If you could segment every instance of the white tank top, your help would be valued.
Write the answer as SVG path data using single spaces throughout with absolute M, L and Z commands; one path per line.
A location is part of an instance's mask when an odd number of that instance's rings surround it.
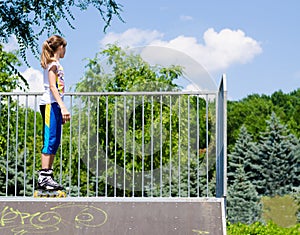
M 48 65 L 46 69 L 44 69 L 44 93 L 40 101 L 40 105 L 43 105 L 52 103 L 57 102 L 54 97 L 50 89 L 49 83 L 49 79 L 48 74 L 49 71 L 54 65 L 56 68 L 55 72 L 56 76 L 56 86 L 59 94 L 63 101 L 64 91 L 65 91 L 64 74 L 63 68 L 58 61 L 56 61 L 49 64 Z

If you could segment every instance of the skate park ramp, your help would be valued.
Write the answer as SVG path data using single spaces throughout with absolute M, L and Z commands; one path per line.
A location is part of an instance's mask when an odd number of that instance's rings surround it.
M 36 234 L 51 235 L 109 235 L 149 235 L 169 235 L 174 234 L 183 235 L 187 234 L 195 235 L 200 234 L 221 235 L 226 234 L 225 227 L 225 216 L 223 199 L 215 198 L 98 198 L 66 198 L 62 199 L 52 198 L 6 198 L 0 202 L 1 215 L 0 230 L 0 235 L 32 235 Z

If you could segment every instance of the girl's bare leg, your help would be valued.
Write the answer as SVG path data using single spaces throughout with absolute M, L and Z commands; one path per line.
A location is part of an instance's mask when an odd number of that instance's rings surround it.
M 54 160 L 54 156 L 56 155 L 52 154 L 42 154 L 41 157 L 41 168 L 44 169 L 52 169 L 53 162 Z

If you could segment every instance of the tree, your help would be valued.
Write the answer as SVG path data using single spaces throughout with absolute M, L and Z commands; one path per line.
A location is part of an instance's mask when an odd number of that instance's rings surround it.
M 299 186 L 299 180 L 297 179 L 299 172 L 299 142 L 294 135 L 287 133 L 289 132 L 285 125 L 281 124 L 279 119 L 273 112 L 267 123 L 268 125 L 266 131 L 262 135 L 259 145 L 259 156 L 261 163 L 261 173 L 262 179 L 258 181 L 258 185 L 263 186 L 259 193 L 266 196 L 284 195 L 291 192 L 293 187 Z
M 122 195 L 123 191 L 117 190 L 124 187 L 124 174 L 127 188 L 135 187 L 136 191 L 143 191 L 142 182 L 145 187 L 150 185 L 150 176 L 153 172 L 159 179 L 161 172 L 164 174 L 163 178 L 168 177 L 162 166 L 168 166 L 172 160 L 171 171 L 175 172 L 185 168 L 188 164 L 192 165 L 192 158 L 196 164 L 202 161 L 197 158 L 197 140 L 196 136 L 197 132 L 196 109 L 197 103 L 202 116 L 205 112 L 205 101 L 198 97 L 181 96 L 175 95 L 165 96 L 155 95 L 138 95 L 116 96 L 108 95 L 96 97 L 80 97 L 79 103 L 73 111 L 73 123 L 81 119 L 80 131 L 78 127 L 73 133 L 80 132 L 82 145 L 76 151 L 82 156 L 89 156 L 90 166 L 96 166 L 95 162 L 98 158 L 98 172 L 102 172 L 95 178 L 104 179 L 108 173 L 109 180 L 117 178 L 108 192 L 112 195 Z M 155 91 L 176 91 L 180 89 L 173 81 L 182 74 L 182 69 L 178 66 L 163 67 L 158 65 L 151 66 L 138 55 L 132 54 L 127 52 L 116 45 L 110 45 L 92 59 L 88 60 L 87 70 L 84 77 L 76 86 L 76 91 L 85 92 L 89 91 L 114 92 L 132 91 L 136 92 Z M 205 148 L 205 138 L 199 138 L 199 148 Z M 103 194 L 105 185 L 102 180 L 98 187 Z M 206 127 L 204 118 L 198 126 L 201 130 Z M 135 185 L 132 185 L 132 176 L 135 176 Z M 190 143 L 188 143 L 188 130 L 190 130 Z M 192 180 L 193 175 L 186 172 L 185 176 L 189 175 Z M 103 167 L 109 163 L 107 172 Z M 99 148 L 97 151 L 95 139 L 97 141 Z M 187 154 L 189 148 L 194 150 Z M 181 145 L 180 152 L 178 145 L 179 141 Z M 188 120 L 188 106 L 190 111 Z M 124 124 L 124 116 L 127 121 Z M 96 171 L 90 171 L 94 175 Z M 188 181 L 192 184 L 197 182 Z M 177 165 L 181 163 L 181 168 Z M 102 61 L 104 56 L 106 60 Z M 204 129 L 201 133 L 205 133 Z M 106 155 L 108 159 L 106 163 Z
M 284 94 L 281 90 L 273 93 L 270 98 L 271 98 L 272 102 L 275 106 L 280 108 L 279 109 L 277 113 L 276 111 L 276 115 L 281 119 L 284 124 L 285 122 L 287 126 L 291 132 L 292 133 L 298 137 L 300 137 L 300 89 L 298 89 L 288 94 Z
M 30 185 L 30 181 L 32 174 L 32 159 L 28 161 L 25 161 L 24 156 L 20 153 L 24 153 L 24 145 L 27 145 L 27 147 L 28 152 L 33 150 L 28 146 L 32 146 L 32 139 L 28 138 L 26 144 L 24 138 L 24 131 L 25 109 L 19 106 L 16 100 L 11 96 L 1 94 L 1 92 L 10 92 L 17 88 L 25 89 L 28 85 L 25 79 L 23 79 L 23 85 L 19 79 L 21 76 L 15 68 L 15 66 L 21 65 L 15 53 L 6 52 L 2 50 L 3 48 L 0 43 L 0 157 L 1 155 L 0 164 L 0 195 L 29 195 L 31 190 Z M 33 122 L 28 122 L 26 127 L 32 135 L 33 130 Z M 33 116 L 32 110 L 30 111 L 26 111 L 28 120 Z M 26 178 L 25 175 L 24 168 L 28 164 L 30 170 L 27 171 Z M 27 185 L 24 192 L 24 185 Z M 16 130 L 18 124 L 20 128 Z
M 5 158 L 6 156 L 10 156 L 10 154 L 13 150 L 10 148 L 8 148 L 8 143 L 13 143 L 16 131 L 12 128 L 15 123 L 15 110 L 17 103 L 9 96 L 5 96 L 1 95 L 1 92 L 10 92 L 17 88 L 21 88 L 22 84 L 18 80 L 18 73 L 14 67 L 20 64 L 15 53 L 9 53 L 2 50 L 2 46 L 0 43 L 0 154 L 1 158 L 0 167 L 0 181 L 5 187 L 5 176 L 7 172 L 6 169 L 6 160 L 10 160 Z M 10 137 L 7 136 L 7 131 L 10 127 Z M 23 80 L 26 87 L 27 83 L 26 80 Z
M 228 143 L 229 153 L 233 148 L 235 143 L 238 137 L 239 131 L 243 124 L 252 135 L 254 141 L 258 141 L 260 132 L 264 130 L 266 126 L 266 121 L 265 123 L 266 118 L 270 115 L 273 110 L 275 113 L 278 108 L 274 106 L 269 97 L 265 95 L 260 95 L 254 94 L 245 98 L 240 101 L 228 101 Z
M 85 163 L 89 161 L 91 166 L 95 166 L 90 173 L 96 175 L 95 167 L 99 166 L 100 173 L 99 178 L 101 178 L 108 174 L 111 186 L 108 191 L 109 195 L 117 194 L 122 196 L 122 191 L 118 188 L 123 188 L 124 176 L 123 171 L 125 170 L 129 178 L 127 182 L 131 183 L 130 176 L 134 167 L 138 175 L 142 170 L 147 171 L 151 168 L 150 163 L 150 146 L 151 138 L 150 134 L 151 130 L 150 121 L 152 117 L 154 121 L 153 131 L 156 136 L 159 130 L 161 121 L 163 126 L 169 126 L 167 115 L 169 108 L 165 103 L 169 102 L 168 98 L 156 96 L 149 97 L 133 96 L 101 96 L 97 97 L 81 97 L 73 103 L 78 102 L 74 109 L 73 118 L 74 123 L 80 120 L 80 130 L 76 129 L 73 133 L 81 132 L 80 143 L 92 143 L 90 147 L 88 144 L 83 144 L 76 151 L 82 156 L 90 156 L 84 159 Z M 167 91 L 179 89 L 173 82 L 181 73 L 181 68 L 177 67 L 164 68 L 157 66 L 152 67 L 137 55 L 127 53 L 119 47 L 115 45 L 110 45 L 101 52 L 96 54 L 95 58 L 88 60 L 87 70 L 84 77 L 76 86 L 76 91 L 82 92 L 93 91 L 105 92 L 144 91 L 153 91 L 157 89 Z M 154 168 L 158 167 L 160 163 L 159 158 L 159 152 L 155 151 L 154 156 Z M 105 190 L 105 182 L 101 181 L 98 186 L 101 195 Z M 157 138 L 154 142 L 154 150 L 158 148 L 159 142 Z M 114 177 L 117 177 L 118 186 L 114 185 Z M 103 167 L 108 163 L 109 164 L 107 172 Z M 145 149 L 141 148 L 143 140 L 145 144 Z M 124 115 L 126 115 L 127 122 L 124 124 Z M 105 63 L 101 63 L 103 57 L 106 58 Z M 98 142 L 100 150 L 95 147 L 97 146 L 96 139 Z M 91 192 L 95 192 L 95 188 L 90 188 Z M 163 117 L 162 120 L 160 118 L 161 109 Z M 104 68 L 109 67 L 108 73 Z M 132 188 L 128 184 L 125 188 Z M 172 102 L 176 104 L 176 98 Z M 127 138 L 124 142 L 124 134 Z M 106 163 L 106 155 L 109 161 Z M 136 175 L 136 183 L 139 179 Z M 131 144 L 134 140 L 135 145 Z M 142 167 L 142 158 L 144 164 Z M 104 146 L 108 146 L 107 150 Z
M 292 134 L 299 138 L 300 136 L 300 89 L 290 92 L 292 93 L 284 94 L 281 90 L 274 92 L 271 96 L 254 94 L 246 97 L 239 101 L 228 101 L 228 152 L 231 152 L 238 137 L 240 127 L 244 125 L 252 136 L 254 141 L 258 142 L 260 138 L 260 133 L 266 129 L 266 121 L 273 111 L 281 120 L 285 124 Z
M 1 95 L 0 112 L 0 157 L 1 155 L 0 164 L 0 195 L 10 195 L 19 196 L 32 195 L 32 184 L 35 173 L 36 156 L 40 156 L 42 132 L 42 123 L 41 116 L 36 114 L 36 112 L 30 108 L 24 106 L 19 103 L 16 96 Z M 40 166 L 40 161 L 36 164 Z
M 71 21 L 75 19 L 71 12 L 73 8 L 78 8 L 81 10 L 85 10 L 90 6 L 95 7 L 99 12 L 105 24 L 104 31 L 110 24 L 114 16 L 117 16 L 121 21 L 120 12 L 122 10 L 121 5 L 114 0 L 103 1 L 95 0 L 47 0 L 16 0 L 4 1 L 0 0 L 0 42 L 7 42 L 10 36 L 14 35 L 19 43 L 21 56 L 26 62 L 26 49 L 30 49 L 34 55 L 38 55 L 38 49 L 37 40 L 44 32 L 51 34 L 56 32 L 62 34 L 58 27 L 59 23 L 63 20 L 67 22 L 72 29 L 73 27 Z
M 237 170 L 233 184 L 229 186 L 228 190 L 227 205 L 227 210 L 228 218 L 231 223 L 235 223 L 239 222 L 247 224 L 251 224 L 259 220 L 261 216 L 261 209 L 262 207 L 260 202 L 260 198 L 254 186 L 247 178 L 242 165 L 240 165 Z
M 107 92 L 111 91 L 115 92 L 136 91 L 175 91 L 180 89 L 173 81 L 182 75 L 182 68 L 178 66 L 162 67 L 158 65 L 154 66 L 151 66 L 138 55 L 129 52 L 114 44 L 106 46 L 107 48 L 96 54 L 95 58 L 91 59 L 88 59 L 88 63 L 86 66 L 87 70 L 81 82 L 76 85 L 76 91 L 103 91 Z
M 26 88 L 28 85 L 27 81 L 20 74 L 15 68 L 16 66 L 20 66 L 20 62 L 17 57 L 18 56 L 14 53 L 8 52 L 3 51 L 3 47 L 0 43 L 0 92 L 8 92 L 12 91 L 17 88 L 21 88 L 23 87 L 21 82 L 25 83 L 24 84 Z M 22 78 L 20 83 L 19 78 Z
M 231 185 L 235 179 L 238 170 L 240 166 L 242 166 L 246 176 L 248 180 L 253 181 L 257 181 L 260 174 L 260 171 L 258 153 L 258 148 L 256 143 L 252 141 L 252 136 L 248 133 L 247 129 L 244 124 L 240 129 L 240 132 L 232 153 L 228 154 L 228 185 Z

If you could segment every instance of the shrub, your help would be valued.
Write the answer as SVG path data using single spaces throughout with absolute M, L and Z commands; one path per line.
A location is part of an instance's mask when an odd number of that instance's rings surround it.
M 233 224 L 229 223 L 227 225 L 227 235 L 296 235 L 300 234 L 300 224 L 298 224 L 292 227 L 288 228 L 284 228 L 277 225 L 273 222 L 271 221 L 266 224 L 263 224 L 259 222 L 254 223 L 250 225 L 248 225 L 240 223 Z

